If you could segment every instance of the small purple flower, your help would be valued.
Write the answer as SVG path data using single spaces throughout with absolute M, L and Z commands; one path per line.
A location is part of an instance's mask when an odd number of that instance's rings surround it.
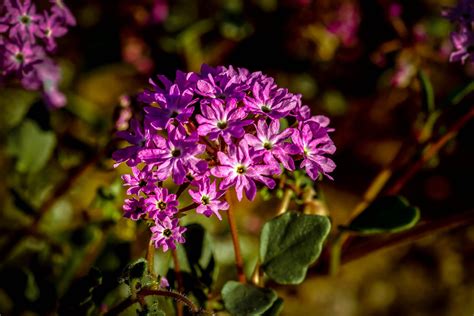
M 256 193 L 256 187 L 255 180 L 263 183 L 270 188 L 274 188 L 276 182 L 271 178 L 265 176 L 271 175 L 273 170 L 267 166 L 256 164 L 253 158 L 253 155 L 250 155 L 247 141 L 241 140 L 238 147 L 230 144 L 228 154 L 221 152 L 216 153 L 220 164 L 211 170 L 212 175 L 219 178 L 224 178 L 220 185 L 220 190 L 226 190 L 235 184 L 235 189 L 237 194 L 238 200 L 242 200 L 244 189 L 248 200 L 254 200 Z
M 53 15 L 55 15 L 61 18 L 64 23 L 69 26 L 75 26 L 76 22 L 75 18 L 69 9 L 64 3 L 62 0 L 50 0 L 50 4 L 51 2 L 53 4 L 52 9 Z
M 187 228 L 179 226 L 178 219 L 172 219 L 166 216 L 162 221 L 158 220 L 156 221 L 155 226 L 151 227 L 152 235 L 152 239 L 156 248 L 161 248 L 165 252 L 169 249 L 176 249 L 175 243 L 184 243 L 185 241 L 183 234 Z
M 166 0 L 154 0 L 154 1 L 151 13 L 151 23 L 155 24 L 159 24 L 165 21 L 168 16 L 169 12 L 169 8 L 168 1 Z
M 56 48 L 56 43 L 55 38 L 64 36 L 67 32 L 67 28 L 63 26 L 57 15 L 50 16 L 47 12 L 44 12 L 44 16 L 40 21 L 39 26 L 36 31 L 36 35 L 40 38 L 44 40 L 46 44 L 46 49 L 51 52 Z
M 169 288 L 170 286 L 168 281 L 166 277 L 162 276 L 160 278 L 160 282 L 159 286 L 162 288 Z
M 158 173 L 166 177 L 172 175 L 173 181 L 179 185 L 185 182 L 188 168 L 192 168 L 202 160 L 195 156 L 202 154 L 205 150 L 205 144 L 197 144 L 197 134 L 187 135 L 185 131 L 178 127 L 175 128 L 168 128 L 168 139 L 161 138 L 160 136 L 155 137 L 155 142 L 156 148 L 152 149 L 144 149 L 139 153 L 139 157 L 144 161 L 151 164 L 156 165 Z
M 198 183 L 198 191 L 189 190 L 188 193 L 192 198 L 195 203 L 199 204 L 196 210 L 197 213 L 202 214 L 209 217 L 213 214 L 217 216 L 219 220 L 223 220 L 218 210 L 226 210 L 230 207 L 227 202 L 220 200 L 226 191 L 216 190 L 216 181 L 211 184 L 209 178 L 206 179 Z
M 252 95 L 244 97 L 244 103 L 249 111 L 255 114 L 265 115 L 273 119 L 279 119 L 287 115 L 290 111 L 294 109 L 297 104 L 297 100 L 298 96 L 291 95 L 286 89 L 275 89 L 272 80 L 263 85 L 259 82 L 256 82 L 253 86 L 252 91 Z
M 331 179 L 333 178 L 327 175 L 335 169 L 335 165 L 333 161 L 325 156 L 334 153 L 336 149 L 332 141 L 328 136 L 326 128 L 313 121 L 302 123 L 297 133 L 292 134 L 292 139 L 294 143 L 298 148 L 300 152 L 303 156 L 303 160 L 300 165 L 300 168 L 305 168 L 309 176 L 314 180 L 319 177 L 320 173 Z
M 209 104 L 202 104 L 201 107 L 202 115 L 196 115 L 196 119 L 199 123 L 198 132 L 199 136 L 208 136 L 210 140 L 216 140 L 220 135 L 224 140 L 228 145 L 232 143 L 231 137 L 242 138 L 245 133 L 244 127 L 251 124 L 253 120 L 244 120 L 247 115 L 246 111 L 242 108 L 237 107 L 237 99 L 230 99 L 224 103 L 222 100 L 214 100 Z
M 40 57 L 43 56 L 43 52 L 39 46 L 31 45 L 29 41 L 24 41 L 17 37 L 15 40 L 7 42 L 4 47 L 3 66 L 3 73 L 12 73 L 16 72 L 21 75 L 30 72 L 33 68 L 34 65 L 40 62 Z
M 145 199 L 145 208 L 150 218 L 162 220 L 167 217 L 171 217 L 178 212 L 177 207 L 179 203 L 175 194 L 169 194 L 168 189 L 164 188 L 156 187 L 153 192 Z
M 116 161 L 115 167 L 121 163 L 126 162 L 128 166 L 136 166 L 140 161 L 138 157 L 139 152 L 141 151 L 150 140 L 150 134 L 148 130 L 144 131 L 137 120 L 132 119 L 130 125 L 131 131 L 120 131 L 116 133 L 117 137 L 121 138 L 129 142 L 131 146 L 119 149 L 112 154 L 112 158 Z
M 234 76 L 218 75 L 214 76 L 210 73 L 206 74 L 208 75 L 203 76 L 203 79 L 197 81 L 195 91 L 198 94 L 206 98 L 200 102 L 206 103 L 213 99 L 223 99 L 234 98 L 240 100 L 243 98 L 246 85 L 238 82 L 238 78 Z
M 64 94 L 59 90 L 59 82 L 61 78 L 61 74 L 59 66 L 50 59 L 46 57 L 41 63 L 35 65 L 34 69 L 43 89 L 43 97 L 46 104 L 50 109 L 56 109 L 65 106 L 66 102 L 66 98 Z
M 132 174 L 126 174 L 121 177 L 124 181 L 124 186 L 128 186 L 127 194 L 131 195 L 133 194 L 138 195 L 141 193 L 148 194 L 154 190 L 156 183 L 156 179 L 153 174 L 150 167 L 146 166 L 141 170 L 136 167 L 132 167 Z
M 144 205 L 144 199 L 139 197 L 138 201 L 135 197 L 130 199 L 126 199 L 124 204 L 123 207 L 124 213 L 124 217 L 129 218 L 136 221 L 146 214 L 146 211 Z
M 460 61 L 464 64 L 467 61 L 474 61 L 474 32 L 463 28 L 460 32 L 451 32 L 451 40 L 454 46 L 454 50 L 451 54 L 449 58 L 450 62 L 455 62 Z
M 31 4 L 31 0 L 23 0 L 25 1 L 16 0 L 13 3 L 13 0 L 5 0 L 5 3 L 9 17 L 8 21 L 11 26 L 9 33 L 10 37 L 23 36 L 27 36 L 31 39 L 34 39 L 34 34 L 37 30 L 38 25 L 37 24 L 41 17 L 36 14 L 36 10 L 35 5 Z
M 270 168 L 274 170 L 276 174 L 281 173 L 279 162 L 281 162 L 286 169 L 293 171 L 295 168 L 294 161 L 291 155 L 298 153 L 298 149 L 293 145 L 284 141 L 289 138 L 294 131 L 292 128 L 288 128 L 281 132 L 279 132 L 280 124 L 278 120 L 273 120 L 269 126 L 265 123 L 264 119 L 257 122 L 256 131 L 256 136 L 249 134 L 245 134 L 245 139 L 255 152 L 255 156 L 262 156 L 265 163 Z
M 145 111 L 147 114 L 145 122 L 146 125 L 150 125 L 155 129 L 162 129 L 168 127 L 170 123 L 174 120 L 178 121 L 180 123 L 186 123 L 195 109 L 191 106 L 198 100 L 193 98 L 193 93 L 189 88 L 181 92 L 177 84 L 173 84 L 167 93 L 158 93 L 148 92 L 148 94 L 153 94 L 154 100 L 158 105 L 158 107 L 152 106 L 146 107 Z M 149 97 L 145 99 L 149 99 Z

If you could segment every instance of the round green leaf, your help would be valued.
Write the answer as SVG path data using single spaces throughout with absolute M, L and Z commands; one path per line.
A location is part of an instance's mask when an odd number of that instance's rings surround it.
M 257 287 L 249 284 L 244 284 L 234 281 L 229 281 L 224 286 L 222 290 L 222 296 L 225 307 L 231 314 L 236 316 L 243 315 L 260 315 L 262 314 L 271 308 L 278 297 L 275 291 L 271 289 Z
M 412 227 L 418 222 L 420 215 L 418 208 L 409 205 L 409 203 L 403 198 L 399 196 L 386 196 L 376 200 L 350 223 L 348 227 L 344 227 L 342 228 L 364 234 L 372 234 L 403 231 Z
M 269 277 L 281 284 L 300 284 L 304 279 L 309 265 L 315 262 L 321 252 L 323 244 L 330 230 L 331 225 L 329 220 L 326 216 L 312 215 L 292 212 L 288 212 L 280 216 L 271 220 L 264 225 L 261 236 L 260 249 L 260 255 L 262 262 L 262 267 Z

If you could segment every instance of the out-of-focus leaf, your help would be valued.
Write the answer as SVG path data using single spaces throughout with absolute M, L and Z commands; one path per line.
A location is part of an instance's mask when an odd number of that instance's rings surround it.
M 346 227 L 341 227 L 344 229 L 354 231 L 363 234 L 373 234 L 403 231 L 412 227 L 418 222 L 420 215 L 418 208 L 409 205 L 409 203 L 403 198 L 399 196 L 386 196 L 376 200 L 360 214 Z
M 30 107 L 38 98 L 38 94 L 34 92 L 28 91 L 21 89 L 2 89 L 0 92 L 0 110 L 2 114 L 0 116 L 0 129 L 6 129 L 11 128 L 19 124 L 28 111 Z
M 426 73 L 422 70 L 419 73 L 419 79 L 421 84 L 422 90 L 422 98 L 424 111 L 427 113 L 432 113 L 435 109 L 435 97 L 433 87 L 431 83 L 430 79 Z
M 8 139 L 8 152 L 17 158 L 16 165 L 16 171 L 23 173 L 35 173 L 45 166 L 51 155 L 56 144 L 56 138 L 53 132 L 41 130 L 36 123 L 30 120 L 25 120 L 22 125 L 12 132 Z
M 334 91 L 327 91 L 323 96 L 323 100 L 322 100 L 324 108 L 328 113 L 334 116 L 342 115 L 346 113 L 347 109 L 347 103 L 344 97 L 339 91 L 336 91 L 332 90 Z
M 102 274 L 97 268 L 92 268 L 88 275 L 75 281 L 69 288 L 65 295 L 60 301 L 58 312 L 59 315 L 95 315 L 94 311 L 97 312 L 95 304 L 93 300 L 93 291 L 102 284 Z
M 329 219 L 324 216 L 303 214 L 294 212 L 288 212 L 273 219 L 265 224 L 262 230 L 260 245 L 260 255 L 263 269 L 268 276 L 277 282 L 283 284 L 299 284 L 304 280 L 308 266 L 316 261 L 321 252 L 323 244 L 330 230 L 331 225 Z
M 258 287 L 248 284 L 244 284 L 234 281 L 229 281 L 224 286 L 221 292 L 225 307 L 232 315 L 261 315 L 272 307 L 274 303 L 278 298 L 278 297 L 275 291 L 271 289 Z

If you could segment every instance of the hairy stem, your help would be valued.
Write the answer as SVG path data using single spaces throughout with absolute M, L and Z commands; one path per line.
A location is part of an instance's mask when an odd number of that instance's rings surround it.
M 227 211 L 227 215 L 230 229 L 231 233 L 234 250 L 236 266 L 238 279 L 240 283 L 246 283 L 246 278 L 244 273 L 243 264 L 243 260 L 241 254 L 238 233 L 234 215 L 233 208 L 231 203 L 231 198 L 230 191 L 226 191 L 226 199 L 229 204 L 229 208 Z
M 119 315 L 127 309 L 127 308 L 143 299 L 147 296 L 159 296 L 168 297 L 180 302 L 184 303 L 190 310 L 193 314 L 197 314 L 201 311 L 194 303 L 185 296 L 177 292 L 170 291 L 164 290 L 159 290 L 144 288 L 138 292 L 135 298 L 129 297 L 103 315 L 106 316 L 110 316 Z

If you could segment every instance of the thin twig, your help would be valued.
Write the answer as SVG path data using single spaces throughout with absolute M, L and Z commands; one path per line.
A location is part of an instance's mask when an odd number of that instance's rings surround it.
M 235 258 L 238 280 L 242 283 L 246 283 L 246 278 L 244 273 L 243 264 L 243 260 L 241 254 L 238 233 L 237 228 L 234 216 L 234 212 L 233 207 L 231 203 L 231 198 L 230 191 L 226 191 L 226 199 L 229 204 L 229 208 L 227 211 L 227 215 L 233 243 Z
M 398 194 L 405 185 L 424 165 L 427 162 L 436 155 L 441 148 L 449 141 L 454 138 L 462 127 L 474 117 L 474 107 L 469 112 L 464 115 L 451 126 L 447 133 L 440 138 L 435 142 L 427 146 L 421 157 L 395 182 L 387 191 L 387 195 L 393 195 Z
M 174 266 L 174 271 L 175 273 L 178 286 L 178 290 L 181 294 L 184 290 L 184 285 L 179 262 L 176 249 L 172 249 L 172 255 Z M 182 301 L 177 301 L 177 312 L 178 316 L 183 316 L 183 306 L 181 302 Z

